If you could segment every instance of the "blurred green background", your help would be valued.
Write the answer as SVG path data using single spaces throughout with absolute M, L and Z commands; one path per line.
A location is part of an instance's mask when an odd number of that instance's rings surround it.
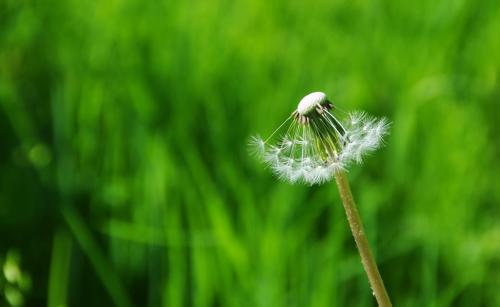
M 289 115 L 303 95 L 322 90 L 343 110 L 364 110 L 376 116 L 387 116 L 393 124 L 385 147 L 366 159 L 365 165 L 352 167 L 348 176 L 380 268 L 395 306 L 500 306 L 500 111 L 500 3 L 495 0 L 430 1 L 268 1 L 262 0 L 150 1 L 0 0 L 0 262 L 0 306 L 29 306 L 375 306 L 374 301 L 350 233 L 334 183 L 312 187 L 282 183 L 247 154 L 247 138 L 254 134 L 268 135 Z

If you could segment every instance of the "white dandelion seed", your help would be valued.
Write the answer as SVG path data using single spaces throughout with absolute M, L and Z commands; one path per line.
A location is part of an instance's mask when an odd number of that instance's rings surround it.
M 314 92 L 304 97 L 299 103 L 296 110 L 265 140 L 257 136 L 251 139 L 250 144 L 253 153 L 269 166 L 279 178 L 293 183 L 300 182 L 311 184 L 320 184 L 331 180 L 337 172 L 344 169 L 352 163 L 361 163 L 364 155 L 380 147 L 388 130 L 389 124 L 385 118 L 379 119 L 369 116 L 362 112 L 350 113 L 345 123 L 341 123 L 333 114 L 336 109 L 323 92 Z M 280 133 L 281 137 L 275 140 Z

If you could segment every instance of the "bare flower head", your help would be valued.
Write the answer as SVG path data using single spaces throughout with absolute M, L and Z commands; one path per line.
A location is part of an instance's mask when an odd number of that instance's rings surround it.
M 279 178 L 293 183 L 302 182 L 313 185 L 318 184 L 331 180 L 337 171 L 344 169 L 353 162 L 361 163 L 364 155 L 378 148 L 387 132 L 389 125 L 385 118 L 379 119 L 371 117 L 361 112 L 348 113 L 346 120 L 341 122 L 332 114 L 338 111 L 322 92 L 315 92 L 306 96 L 300 101 L 296 110 L 265 140 L 257 136 L 252 138 L 251 147 L 254 152 L 262 161 L 268 165 Z

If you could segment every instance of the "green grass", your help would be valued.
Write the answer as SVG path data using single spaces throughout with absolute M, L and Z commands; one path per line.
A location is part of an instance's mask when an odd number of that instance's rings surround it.
M 47 2 L 2 0 L 0 10 L 0 256 L 15 248 L 21 255 L 21 267 L 32 276 L 32 289 L 26 296 L 27 306 L 330 306 L 375 306 L 334 183 L 311 188 L 279 182 L 247 154 L 246 142 L 251 134 L 267 135 L 290 114 L 304 94 L 322 90 L 343 110 L 364 110 L 376 116 L 387 116 L 393 125 L 386 146 L 349 171 L 352 188 L 383 277 L 395 306 L 500 306 L 500 213 L 499 158 L 500 40 L 500 5 L 495 1 L 350 1 L 316 1 L 311 5 L 298 1 L 177 1 L 153 2 L 128 0 L 97 2 L 51 0 Z

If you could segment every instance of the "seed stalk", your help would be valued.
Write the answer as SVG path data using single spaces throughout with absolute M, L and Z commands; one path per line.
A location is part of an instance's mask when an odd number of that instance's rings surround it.
M 358 212 L 357 207 L 353 198 L 347 177 L 344 171 L 338 171 L 335 176 L 338 189 L 347 217 L 362 263 L 374 295 L 380 307 L 392 307 L 391 302 L 386 290 L 368 242 L 361 219 Z

